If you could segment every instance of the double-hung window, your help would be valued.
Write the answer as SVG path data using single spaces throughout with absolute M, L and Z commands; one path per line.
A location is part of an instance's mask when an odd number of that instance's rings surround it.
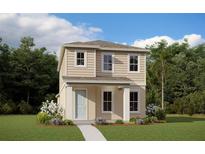
M 137 112 L 138 110 L 138 92 L 136 91 L 131 91 L 130 94 L 130 111 L 133 112 Z
M 102 56 L 102 70 L 108 72 L 112 72 L 113 68 L 113 61 L 112 54 L 110 53 L 103 53 Z
M 77 50 L 76 53 L 76 66 L 85 66 L 85 51 Z
M 132 72 L 138 72 L 138 56 L 136 55 L 129 55 L 129 71 Z
M 112 92 L 110 91 L 103 91 L 103 112 L 111 112 L 112 110 Z

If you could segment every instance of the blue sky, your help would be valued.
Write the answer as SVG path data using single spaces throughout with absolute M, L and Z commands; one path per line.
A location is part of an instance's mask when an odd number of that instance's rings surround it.
M 174 39 L 181 39 L 184 35 L 195 34 L 200 34 L 204 39 L 205 35 L 205 14 L 83 14 L 54 14 L 57 16 L 65 19 L 70 21 L 74 24 L 78 25 L 83 23 L 91 26 L 99 27 L 104 31 L 99 36 L 99 38 L 111 41 L 120 42 L 125 42 L 131 44 L 134 40 L 139 39 L 143 39 L 150 38 L 156 36 L 163 36 L 165 35 L 173 38 Z
M 65 43 L 76 41 L 87 41 L 100 39 L 141 47 L 145 47 L 146 45 L 150 45 L 163 39 L 167 41 L 170 44 L 177 42 L 182 42 L 186 37 L 191 47 L 205 42 L 205 14 L 81 14 L 73 14 L 67 13 L 69 14 L 0 14 L 0 37 L 2 37 L 4 42 L 5 42 L 12 46 L 18 46 L 21 38 L 27 36 L 33 37 L 37 47 L 46 47 L 51 52 L 59 53 L 60 46 Z

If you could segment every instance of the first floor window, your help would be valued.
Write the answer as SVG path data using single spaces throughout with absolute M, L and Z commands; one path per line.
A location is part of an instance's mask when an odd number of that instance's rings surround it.
M 77 51 L 76 55 L 77 53 L 76 58 L 76 65 L 79 66 L 84 66 L 85 64 L 85 53 L 82 51 Z
M 136 91 L 132 92 L 130 92 L 130 111 L 138 111 L 138 92 Z
M 103 111 L 112 111 L 112 92 L 110 91 L 104 91 L 103 94 Z

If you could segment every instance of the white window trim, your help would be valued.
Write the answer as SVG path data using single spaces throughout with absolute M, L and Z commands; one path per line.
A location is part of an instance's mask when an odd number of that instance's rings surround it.
M 74 120 L 88 120 L 88 89 L 86 88 L 73 88 L 73 103 L 72 101 L 73 105 L 73 116 Z M 76 97 L 75 99 L 76 95 L 76 90 L 85 90 L 86 92 L 86 99 L 85 97 L 86 101 L 86 119 L 76 119 Z
M 101 55 L 101 71 L 107 73 L 105 72 L 110 73 L 114 73 L 114 53 L 110 52 L 102 52 Z M 104 55 L 111 55 L 112 57 L 112 70 L 104 70 Z
M 80 49 L 76 50 L 75 51 L 75 58 L 74 62 L 75 60 L 75 65 L 73 66 L 78 67 L 87 67 L 87 51 L 83 50 L 78 50 Z M 83 52 L 84 54 L 84 65 L 77 65 L 77 53 L 80 53 L 78 52 Z
M 128 54 L 128 58 L 127 62 L 128 66 L 128 73 L 140 73 L 140 55 L 138 54 Z M 130 56 L 138 56 L 138 71 L 130 71 Z
M 114 104 L 113 106 L 114 102 L 113 103 L 114 99 L 114 90 L 112 89 L 102 89 L 101 96 L 101 112 L 104 113 L 113 113 L 114 109 Z M 104 111 L 103 108 L 103 102 L 104 104 L 103 96 L 104 92 L 112 92 L 112 96 L 111 105 L 111 111 Z
M 130 113 L 138 113 L 139 115 L 140 111 L 140 90 L 138 89 L 130 89 L 130 92 L 138 92 L 138 100 L 137 109 L 139 110 L 135 111 L 130 111 Z M 129 102 L 130 104 L 130 99 Z M 130 95 L 130 94 L 129 93 L 129 95 Z M 129 110 L 130 110 L 130 109 L 129 108 Z

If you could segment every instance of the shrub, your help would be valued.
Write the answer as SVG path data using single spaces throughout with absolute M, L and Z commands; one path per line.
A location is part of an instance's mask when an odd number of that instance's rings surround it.
M 154 116 L 150 117 L 150 120 L 155 123 L 156 122 L 158 122 L 158 118 Z
M 7 102 L 6 103 L 2 105 L 2 109 L 1 109 L 3 114 L 10 114 L 15 112 L 16 110 L 16 106 L 13 102 L 9 101 Z
M 58 118 L 53 118 L 49 120 L 49 124 L 56 125 L 63 125 L 64 124 L 62 120 Z
M 133 117 L 132 118 L 131 117 L 129 121 L 135 123 L 136 123 L 137 118 Z
M 166 114 L 165 110 L 161 109 L 157 109 L 159 110 L 156 110 L 155 115 L 156 116 L 158 120 L 165 120 L 166 118 Z
M 24 101 L 20 101 L 22 102 L 18 105 L 19 112 L 23 114 L 27 114 L 32 113 L 32 106 Z
M 47 113 L 43 112 L 39 112 L 37 115 L 37 119 L 40 123 L 44 124 L 48 124 L 50 122 L 48 121 L 52 119 L 52 116 L 49 116 Z
M 62 108 L 60 108 L 59 104 L 58 104 L 52 100 L 52 101 L 49 102 L 48 100 L 44 102 L 42 102 L 42 106 L 40 110 L 42 111 L 40 112 L 44 112 L 51 116 L 58 117 L 63 115 L 63 111 Z
M 123 120 L 119 120 L 121 119 L 117 120 L 114 122 L 117 124 L 123 124 L 124 123 Z
M 136 119 L 137 121 L 135 122 L 139 125 L 143 125 L 144 124 L 144 120 L 142 119 Z
M 144 124 L 148 124 L 153 123 L 152 119 L 153 121 L 152 117 L 148 117 L 150 116 L 144 118 Z
M 103 125 L 107 124 L 106 119 L 104 119 L 100 117 L 98 118 L 96 118 L 96 124 Z
M 153 104 L 149 104 L 146 108 L 146 114 L 149 116 L 155 116 L 155 114 L 156 110 L 157 110 L 161 107 L 159 107 Z
M 64 125 L 70 125 L 70 126 L 74 125 L 73 121 L 71 120 L 65 119 L 63 122 Z

